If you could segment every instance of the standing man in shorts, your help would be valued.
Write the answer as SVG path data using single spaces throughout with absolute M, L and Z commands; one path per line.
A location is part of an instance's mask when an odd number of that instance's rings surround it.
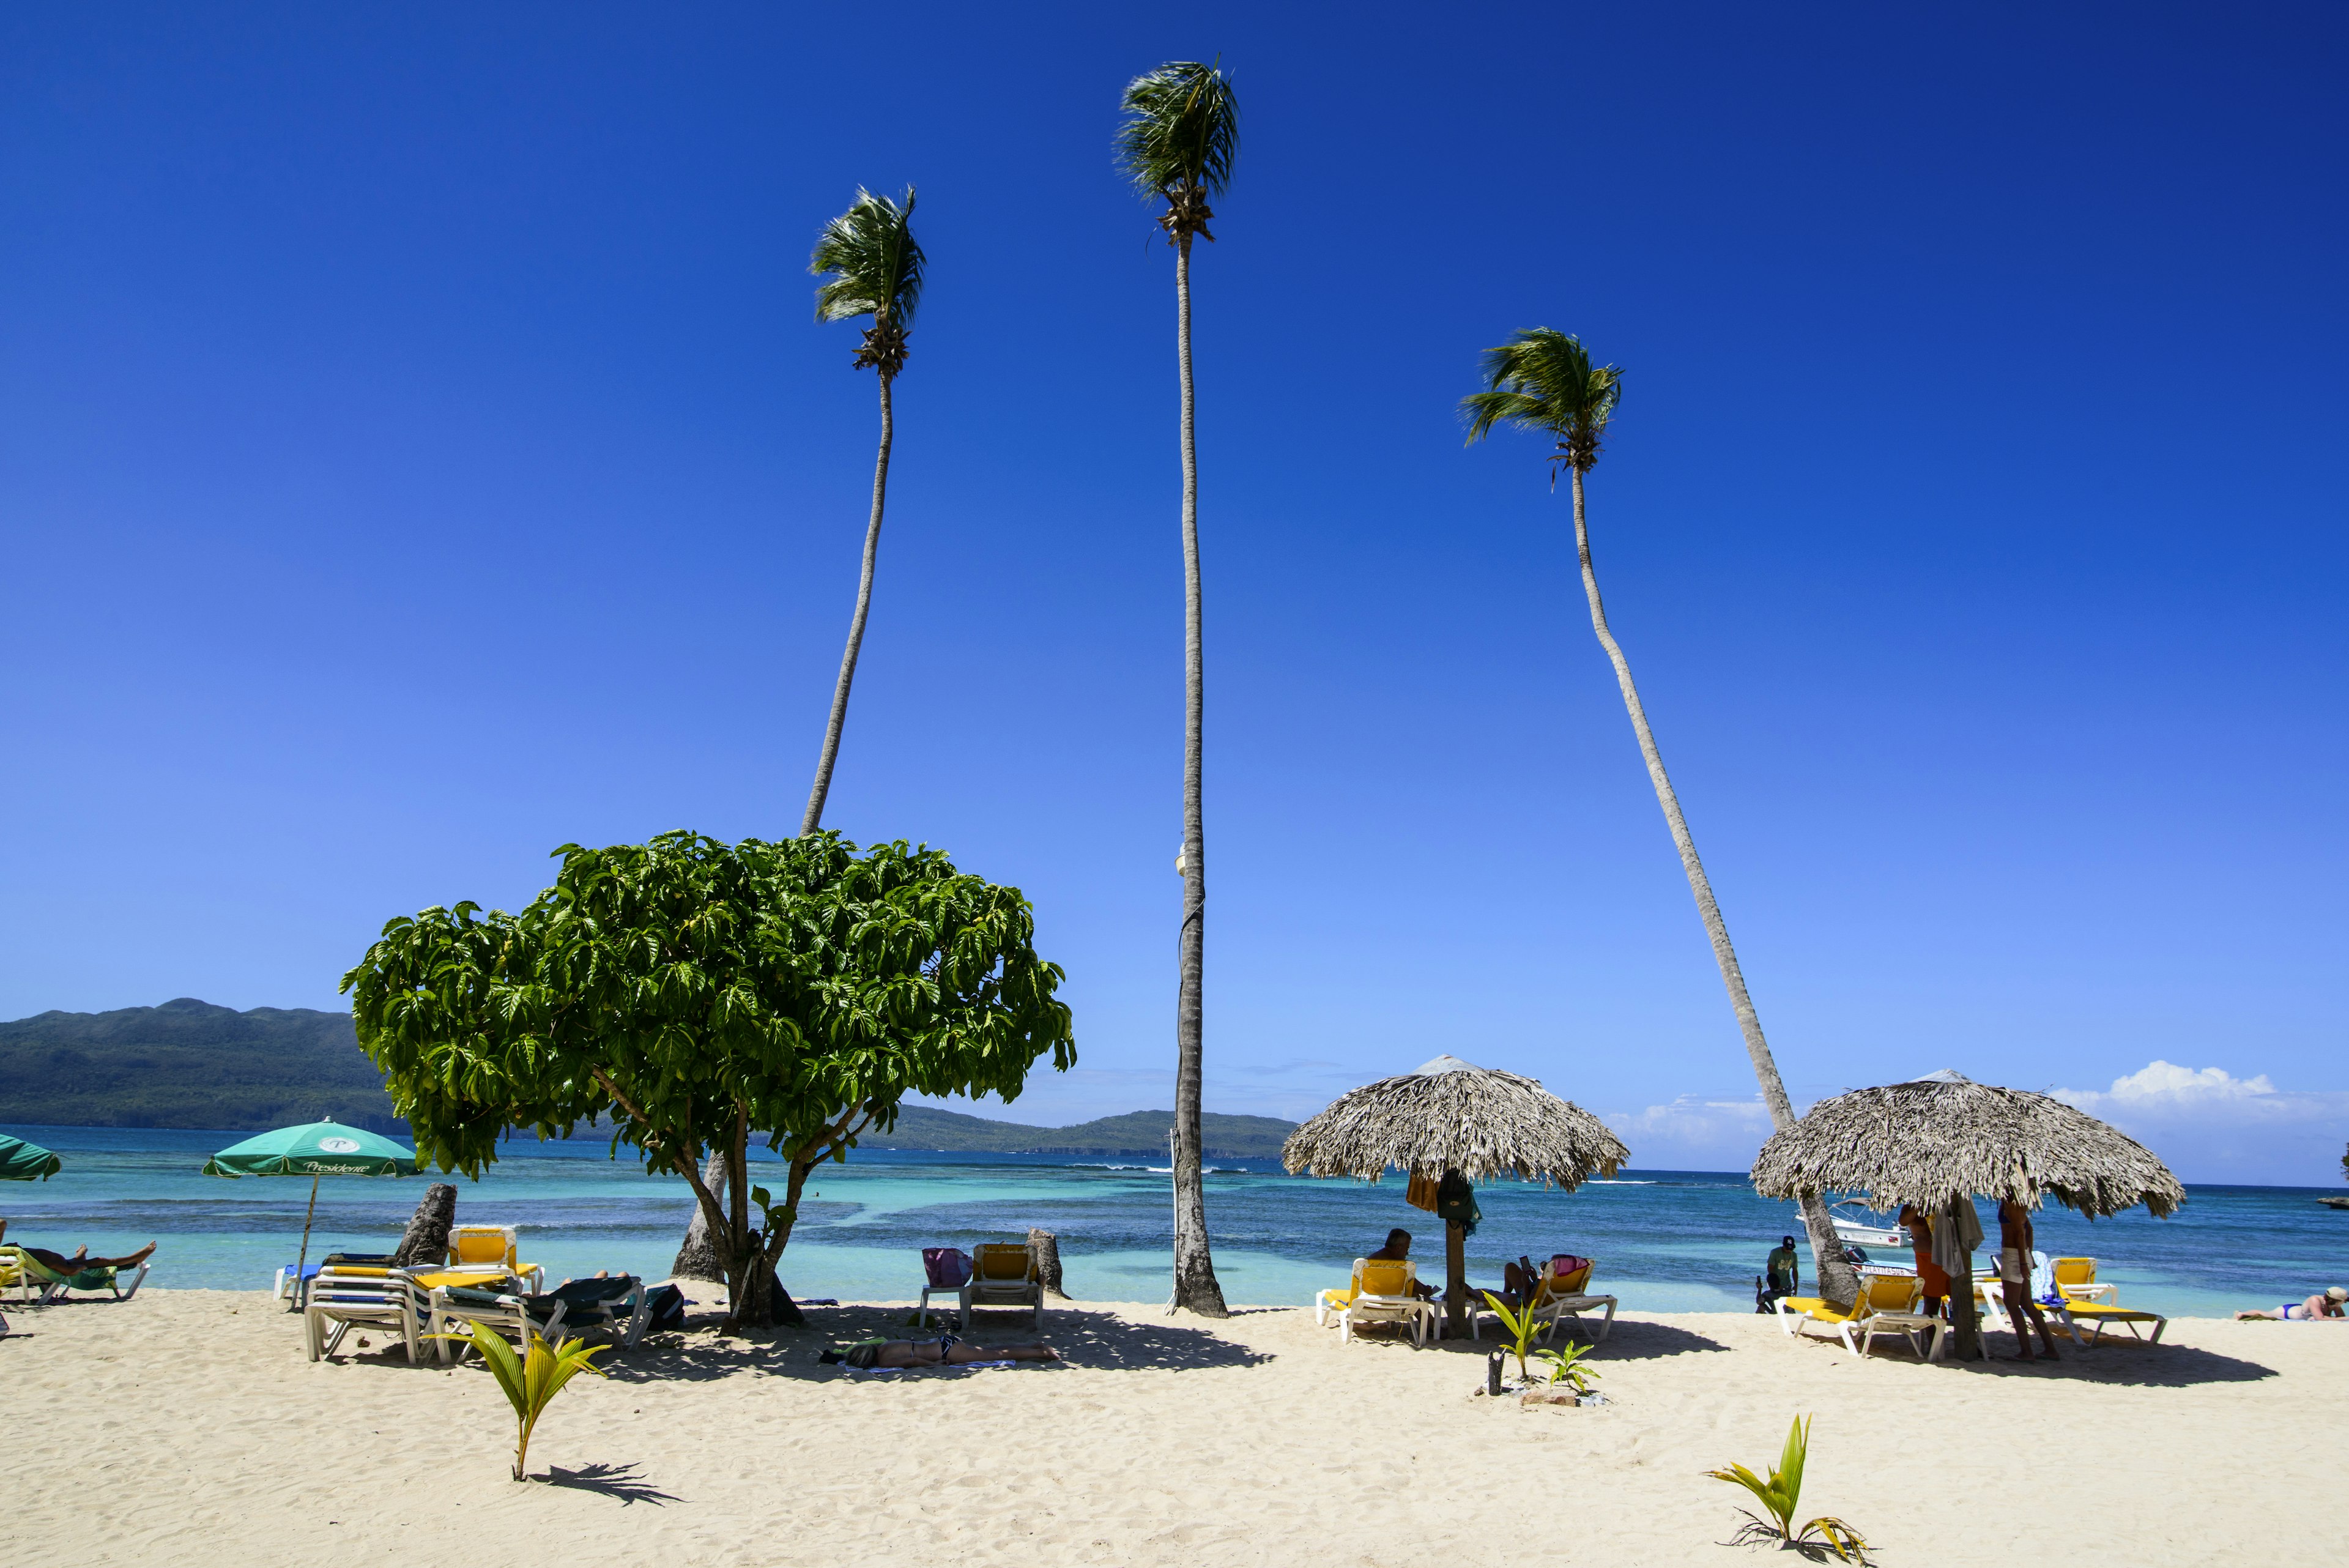
M 2001 1247 L 1999 1264 L 2002 1297 L 2019 1345 L 2017 1360 L 2034 1359 L 2030 1345 L 2030 1324 L 2037 1327 L 2046 1360 L 2059 1360 L 2043 1314 L 2030 1293 L 2033 1231 L 2028 1210 L 2010 1197 L 2000 1203 Z

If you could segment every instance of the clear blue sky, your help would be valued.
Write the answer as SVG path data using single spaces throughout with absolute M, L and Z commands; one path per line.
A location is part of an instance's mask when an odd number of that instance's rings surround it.
M 2338 7 L 1412 7 L 899 8 L 870 19 L 753 7 L 14 8 L 0 22 L 0 1016 L 162 1002 L 323 1006 L 384 919 L 437 902 L 527 900 L 561 842 L 795 830 L 850 608 L 877 419 L 851 327 L 812 323 L 807 249 L 857 187 L 916 183 L 931 274 L 905 373 L 876 602 L 829 819 L 854 837 L 924 839 L 1030 895 L 1078 1018 L 1080 1072 L 1035 1085 L 1009 1114 L 1047 1122 L 1170 1102 L 1179 819 L 1180 615 L 1171 255 L 1108 160 L 1117 89 L 1156 61 L 1222 52 L 1244 104 L 1241 171 L 1195 269 L 1209 668 L 1208 1107 L 1293 1115 L 1443 1051 L 1527 1072 L 1619 1122 L 1641 1164 L 1739 1164 L 1758 1127 L 1744 1054 L 1573 576 L 1568 514 L 1527 437 L 1464 449 L 1455 411 L 1483 347 L 1543 323 L 1627 368 L 1626 400 L 1590 495 L 1603 582 L 1796 1098 L 1935 1069 L 2087 1095 L 2196 1178 L 2328 1181 L 2349 1128 L 2344 616 L 2349 26 Z

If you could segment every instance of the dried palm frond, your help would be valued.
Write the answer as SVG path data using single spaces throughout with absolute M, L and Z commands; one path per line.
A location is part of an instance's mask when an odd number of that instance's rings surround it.
M 1474 1181 L 1506 1176 L 1550 1182 L 1570 1190 L 1593 1175 L 1610 1176 L 1630 1158 L 1626 1146 L 1597 1116 L 1546 1091 L 1537 1081 L 1444 1055 L 1408 1074 L 1390 1077 L 1349 1092 L 1293 1132 L 1284 1145 L 1282 1159 L 1288 1173 L 1377 1180 L 1388 1168 L 1434 1177 L 1456 1169 Z

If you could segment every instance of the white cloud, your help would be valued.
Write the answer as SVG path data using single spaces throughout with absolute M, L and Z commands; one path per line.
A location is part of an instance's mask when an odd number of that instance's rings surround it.
M 2279 1094 L 2266 1074 L 2245 1079 L 2235 1077 L 2220 1067 L 2192 1069 L 2158 1059 L 2140 1071 L 2115 1079 L 2109 1093 L 2057 1089 L 2053 1095 L 2086 1110 L 2104 1103 L 2148 1108 L 2207 1104 L 2215 1100 L 2239 1101 Z
M 1745 1170 L 1771 1130 L 1769 1114 L 1758 1096 L 1683 1095 L 1666 1104 L 1650 1106 L 1637 1112 L 1604 1111 L 1599 1114 L 1630 1147 L 1633 1168 L 1651 1169 Z
M 2141 1070 L 2116 1078 L 2108 1090 L 2053 1089 L 2051 1095 L 2110 1122 L 2153 1150 L 2184 1180 L 2313 1187 L 2337 1183 L 2344 1137 L 2349 1139 L 2349 1092 L 2279 1089 L 2265 1073 L 2241 1078 L 2219 1066 L 2193 1068 L 2158 1059 Z

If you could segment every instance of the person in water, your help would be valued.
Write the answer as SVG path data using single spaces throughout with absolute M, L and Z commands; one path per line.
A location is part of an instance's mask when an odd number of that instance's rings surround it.
M 2018 1341 L 2017 1360 L 2034 1359 L 2030 1345 L 2030 1325 L 2037 1326 L 2045 1359 L 2059 1360 L 2044 1314 L 2030 1293 L 2033 1229 L 2027 1210 L 2010 1197 L 2000 1203 L 2001 1245 L 1999 1270 L 2002 1297 Z
M 2349 1288 L 2335 1286 L 2298 1302 L 2286 1302 L 2279 1310 L 2248 1309 L 2233 1314 L 2237 1320 L 2266 1320 L 2296 1322 L 2349 1321 Z
M 864 1342 L 844 1352 L 824 1351 L 817 1358 L 823 1365 L 844 1365 L 860 1369 L 957 1366 L 1005 1360 L 1046 1362 L 1061 1360 L 1057 1352 L 1045 1345 L 976 1346 L 950 1334 L 933 1340 L 878 1340 Z
M 1367 1261 L 1409 1262 L 1413 1238 L 1411 1233 L 1400 1228 L 1391 1230 L 1382 1247 L 1368 1254 Z M 1414 1294 L 1423 1300 L 1434 1300 L 1437 1294 L 1436 1287 L 1414 1278 L 1413 1288 Z
M 1920 1282 L 1923 1312 L 1927 1316 L 1942 1317 L 1951 1284 L 1949 1274 L 1932 1257 L 1932 1237 L 1930 1218 L 1910 1205 L 1902 1206 L 1897 1220 L 1907 1230 L 1912 1243 L 1914 1265 Z

